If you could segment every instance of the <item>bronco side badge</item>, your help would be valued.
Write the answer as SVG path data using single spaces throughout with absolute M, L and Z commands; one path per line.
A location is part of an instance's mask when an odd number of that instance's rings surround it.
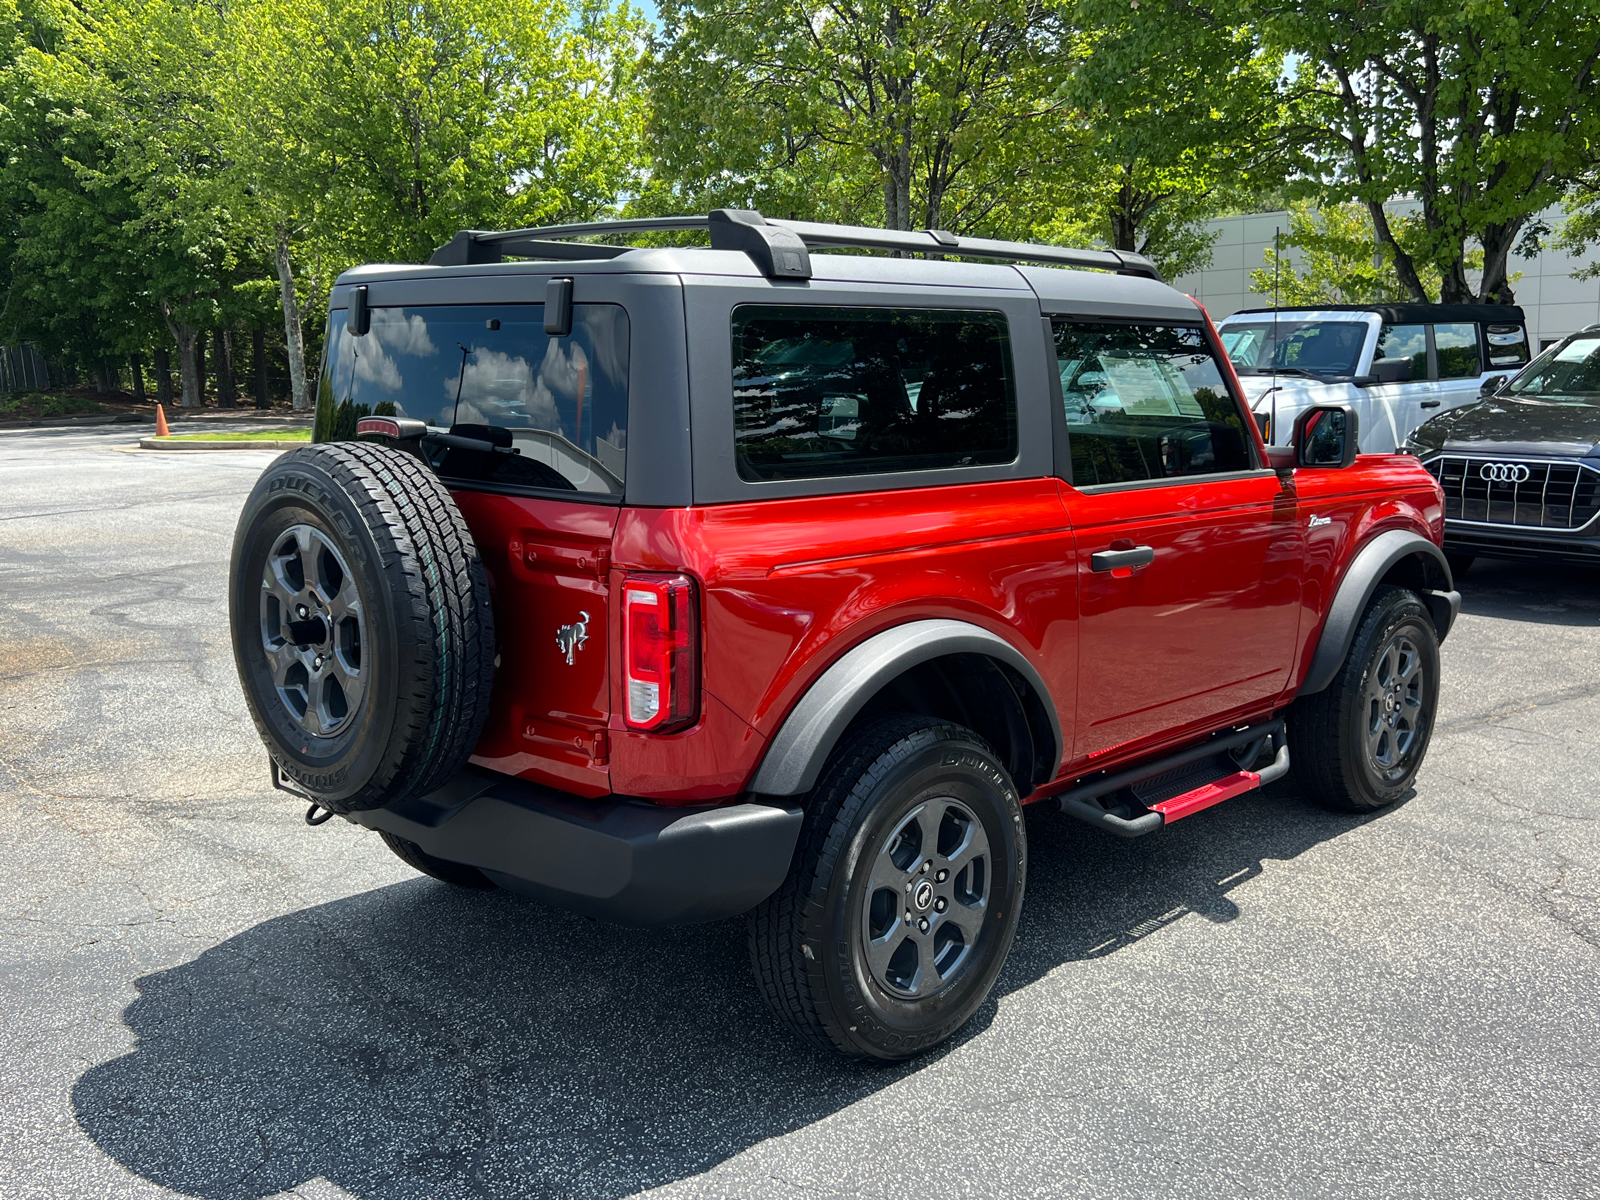
M 567 665 L 574 665 L 574 653 L 583 647 L 587 640 L 587 623 L 591 616 L 585 611 L 580 611 L 580 620 L 573 624 L 558 627 L 556 638 L 558 649 L 564 656 Z

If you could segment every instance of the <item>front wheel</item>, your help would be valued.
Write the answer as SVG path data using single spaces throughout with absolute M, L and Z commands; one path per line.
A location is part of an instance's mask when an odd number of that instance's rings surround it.
M 842 740 L 812 795 L 790 876 L 750 917 L 750 946 L 757 982 L 772 1009 L 805 1037 L 851 1057 L 890 1060 L 909 1058 L 947 1038 L 969 1019 L 986 998 L 1010 949 L 1020 908 L 1025 874 L 1025 836 L 1020 801 L 1009 777 L 983 740 L 966 728 L 924 717 L 890 716 L 866 724 Z
M 1288 734 L 1295 779 L 1310 796 L 1325 807 L 1346 811 L 1371 811 L 1396 801 L 1409 789 L 1421 765 L 1431 738 L 1438 697 L 1440 676 L 1438 639 L 1429 611 L 1414 591 L 1385 585 L 1373 595 L 1337 676 L 1324 691 L 1296 700 L 1289 713 Z

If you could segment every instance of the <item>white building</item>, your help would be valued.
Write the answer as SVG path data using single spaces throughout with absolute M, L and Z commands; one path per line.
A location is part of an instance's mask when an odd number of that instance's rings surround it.
M 1289 214 L 1283 211 L 1223 218 L 1207 223 L 1207 228 L 1218 232 L 1211 265 L 1202 271 L 1175 279 L 1172 285 L 1201 301 L 1216 321 L 1240 309 L 1269 306 L 1272 298 L 1251 291 L 1250 273 L 1266 266 L 1265 251 L 1273 245 L 1275 231 L 1290 232 Z M 1513 256 L 1510 271 L 1522 275 L 1512 284 L 1517 303 L 1524 309 L 1534 346 L 1538 349 L 1564 335 L 1600 322 L 1600 280 L 1577 280 L 1571 274 L 1592 260 L 1547 250 L 1531 260 Z M 1542 214 L 1547 224 L 1556 228 L 1563 216 L 1558 208 Z M 1286 261 L 1294 261 L 1297 252 L 1286 247 Z

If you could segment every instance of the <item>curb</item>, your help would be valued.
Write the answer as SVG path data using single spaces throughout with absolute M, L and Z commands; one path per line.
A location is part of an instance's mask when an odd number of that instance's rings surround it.
M 264 449 L 290 449 L 311 444 L 303 439 L 203 440 L 166 441 L 153 437 L 147 437 L 140 440 L 139 447 L 146 450 L 167 451 L 198 451 Z

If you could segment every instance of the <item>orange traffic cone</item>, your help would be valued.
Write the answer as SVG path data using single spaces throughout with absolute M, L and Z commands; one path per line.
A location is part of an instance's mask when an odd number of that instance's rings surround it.
M 161 437 L 170 436 L 170 430 L 164 413 L 164 409 L 162 405 L 158 403 L 156 413 L 156 436 Z

